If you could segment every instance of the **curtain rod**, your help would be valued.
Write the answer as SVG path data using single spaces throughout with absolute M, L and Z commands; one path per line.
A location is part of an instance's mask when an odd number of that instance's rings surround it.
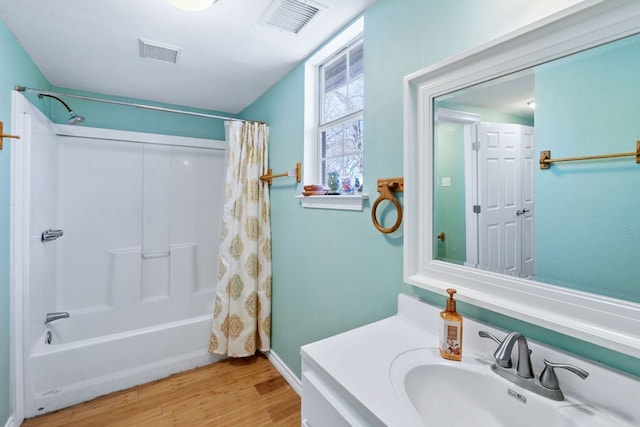
M 16 85 L 15 90 L 19 92 L 27 92 L 46 95 L 51 95 L 62 96 L 79 99 L 106 103 L 151 110 L 203 117 L 244 122 L 254 122 L 250 120 L 246 120 L 224 116 L 189 111 L 142 104 L 111 100 L 86 96 L 37 89 Z M 264 122 L 254 121 L 260 123 Z

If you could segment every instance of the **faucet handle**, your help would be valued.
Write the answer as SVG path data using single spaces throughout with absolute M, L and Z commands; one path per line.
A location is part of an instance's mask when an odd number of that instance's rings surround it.
M 502 344 L 502 340 L 499 339 L 494 335 L 486 331 L 482 331 L 482 330 L 478 332 L 478 335 L 483 338 L 487 338 L 491 339 L 497 343 L 498 345 Z
M 540 376 L 540 384 L 547 389 L 556 390 L 560 390 L 558 379 L 556 374 L 553 368 L 559 368 L 566 369 L 584 379 L 588 377 L 589 373 L 586 371 L 578 367 L 572 365 L 555 363 L 549 362 L 548 360 L 544 359 L 545 368 L 544 369 Z
M 498 338 L 494 335 L 486 331 L 482 330 L 478 332 L 478 335 L 483 338 L 488 338 L 496 342 L 499 346 L 502 345 L 503 341 Z M 510 359 L 504 364 L 506 365 L 502 367 L 508 368 L 512 368 L 512 363 Z

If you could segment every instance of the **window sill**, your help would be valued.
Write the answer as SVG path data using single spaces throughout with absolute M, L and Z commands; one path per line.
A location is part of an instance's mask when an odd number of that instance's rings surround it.
M 354 195 L 329 195 L 307 196 L 300 195 L 294 196 L 299 200 L 303 208 L 325 209 L 340 210 L 362 211 L 364 206 L 365 201 L 370 197 L 366 194 L 358 194 Z

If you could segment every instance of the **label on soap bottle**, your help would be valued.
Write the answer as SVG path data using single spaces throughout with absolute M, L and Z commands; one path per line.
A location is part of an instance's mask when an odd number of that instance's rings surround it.
M 441 350 L 447 354 L 456 355 L 461 355 L 460 336 L 460 322 L 456 321 L 449 321 L 445 320 L 443 323 L 443 328 L 441 331 Z

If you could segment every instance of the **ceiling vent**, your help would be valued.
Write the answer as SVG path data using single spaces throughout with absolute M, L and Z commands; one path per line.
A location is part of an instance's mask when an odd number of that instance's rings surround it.
M 142 58 L 149 59 L 176 64 L 178 60 L 180 49 L 173 46 L 150 41 L 140 38 L 139 41 L 140 51 L 140 55 Z
M 317 3 L 307 0 L 274 0 L 260 19 L 259 23 L 284 31 L 295 34 L 299 34 L 311 21 L 321 15 L 326 9 L 326 7 Z

